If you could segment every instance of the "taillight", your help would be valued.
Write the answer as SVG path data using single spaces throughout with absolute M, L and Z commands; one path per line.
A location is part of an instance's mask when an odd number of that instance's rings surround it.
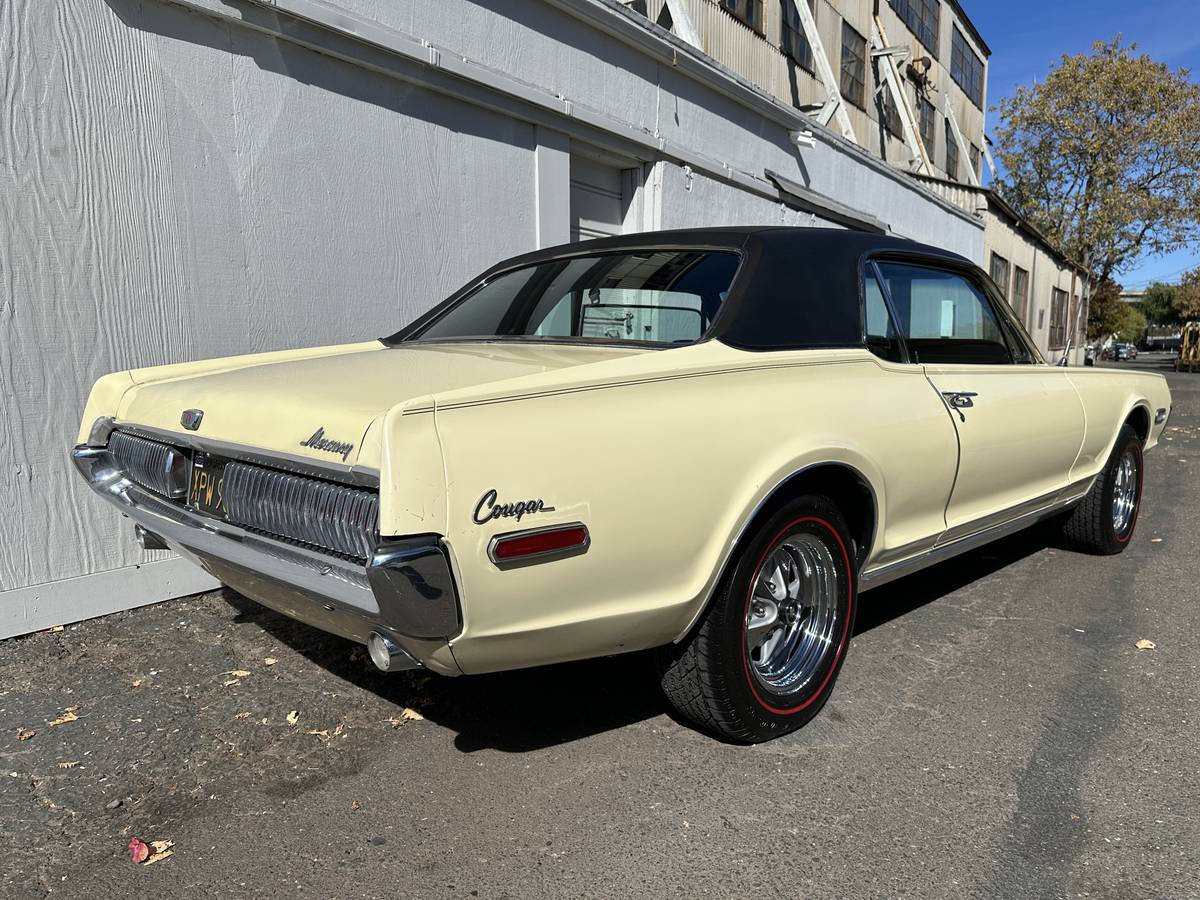
M 493 563 L 502 568 L 548 561 L 586 553 L 590 544 L 590 537 L 587 527 L 581 523 L 572 523 L 566 525 L 535 529 L 495 536 L 490 542 L 488 552 Z

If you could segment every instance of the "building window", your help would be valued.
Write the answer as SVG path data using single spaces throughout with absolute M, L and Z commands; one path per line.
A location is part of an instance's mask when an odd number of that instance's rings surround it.
M 1051 350 L 1061 349 L 1065 346 L 1067 327 L 1067 292 L 1055 287 L 1052 291 L 1049 332 L 1049 346 Z
M 934 105 L 925 96 L 918 96 L 919 125 L 921 137 L 926 147 L 927 153 L 932 157 L 936 140 L 936 113 Z
M 1011 299 L 1011 303 L 1019 318 L 1024 322 L 1027 313 L 1029 294 L 1029 272 L 1018 266 L 1014 268 L 1013 277 L 1013 289 Z
M 1010 266 L 1008 260 L 993 252 L 991 256 L 991 260 L 990 273 L 993 281 L 999 289 L 1002 296 L 1007 300 L 1009 299 L 1009 278 Z
M 888 131 L 898 139 L 903 140 L 903 128 L 899 112 L 890 90 L 885 87 L 880 93 L 880 104 L 883 121 Z
M 951 77 L 960 86 L 975 105 L 981 108 L 983 102 L 984 64 L 967 42 L 961 31 L 955 25 L 953 29 L 951 63 Z
M 981 180 L 981 152 L 979 147 L 971 143 L 969 147 L 970 163 L 971 167 L 975 174 L 977 180 Z
M 936 60 L 938 54 L 938 42 L 940 5 L 937 0 L 889 0 L 890 4 L 901 19 Z
M 782 25 L 781 48 L 786 55 L 802 68 L 811 73 L 815 70 L 813 52 L 806 35 L 794 0 L 781 0 L 782 8 Z M 815 0 L 807 0 L 810 8 L 815 18 Z
M 945 166 L 947 177 L 952 180 L 958 181 L 958 146 L 954 136 L 952 127 L 948 117 L 945 121 L 946 155 L 946 166 Z
M 843 20 L 842 33 L 840 88 L 843 98 L 860 108 L 865 108 L 866 39 Z
M 764 31 L 763 24 L 763 0 L 719 0 L 720 7 L 761 35 Z

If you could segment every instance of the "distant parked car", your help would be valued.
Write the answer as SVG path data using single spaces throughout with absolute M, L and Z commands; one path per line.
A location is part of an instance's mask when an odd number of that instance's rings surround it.
M 1121 343 L 1116 345 L 1114 355 L 1116 360 L 1132 360 L 1137 359 L 1138 351 L 1135 345 L 1130 343 Z

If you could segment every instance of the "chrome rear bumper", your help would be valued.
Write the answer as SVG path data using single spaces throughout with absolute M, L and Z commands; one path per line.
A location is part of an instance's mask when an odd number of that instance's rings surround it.
M 431 662 L 423 651 L 433 642 L 443 645 L 458 632 L 462 618 L 446 552 L 437 535 L 422 535 L 381 543 L 367 564 L 280 541 L 198 513 L 138 485 L 126 476 L 105 447 L 77 446 L 72 452 L 72 460 L 92 489 L 169 548 L 203 567 L 219 580 L 256 601 L 313 626 L 365 644 L 372 630 L 392 638 L 409 656 L 412 668 L 425 664 L 443 674 L 458 674 L 448 653 L 438 653 L 439 662 Z

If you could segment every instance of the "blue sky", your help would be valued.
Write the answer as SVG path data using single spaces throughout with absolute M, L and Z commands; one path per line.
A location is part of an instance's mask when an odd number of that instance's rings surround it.
M 1085 52 L 1095 40 L 1107 40 L 1121 33 L 1127 42 L 1135 42 L 1139 49 L 1175 68 L 1186 67 L 1193 70 L 1192 79 L 1200 81 L 1200 5 L 1194 0 L 1141 0 L 1137 2 L 1105 0 L 959 0 L 993 52 L 989 62 L 988 99 L 990 107 L 1016 87 L 1039 78 L 1065 53 Z M 1127 288 L 1140 288 L 1152 280 L 1175 281 L 1184 270 L 1200 265 L 1200 247 L 1142 260 L 1130 271 L 1118 277 Z M 998 116 L 989 110 L 988 129 L 992 132 Z

